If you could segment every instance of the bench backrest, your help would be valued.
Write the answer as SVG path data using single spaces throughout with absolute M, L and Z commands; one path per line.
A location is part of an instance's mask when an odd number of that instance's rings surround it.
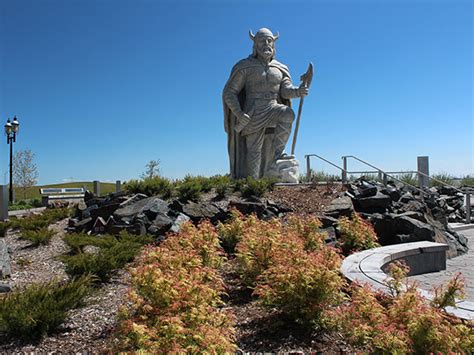
M 84 194 L 86 189 L 82 188 L 40 188 L 40 191 L 41 195 L 46 195 L 65 194 Z

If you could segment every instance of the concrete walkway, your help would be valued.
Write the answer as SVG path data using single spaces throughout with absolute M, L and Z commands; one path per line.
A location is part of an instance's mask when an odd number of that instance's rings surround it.
M 465 279 L 465 288 L 466 294 L 465 301 L 474 302 L 474 225 L 471 228 L 459 231 L 456 233 L 463 234 L 468 240 L 469 251 L 466 254 L 447 260 L 447 269 L 439 272 L 425 274 L 409 277 L 410 280 L 416 280 L 421 288 L 429 291 L 435 286 L 442 284 L 446 284 L 456 273 L 461 272 Z
M 8 212 L 8 216 L 10 217 L 15 216 L 17 217 L 27 215 L 33 213 L 37 213 L 41 212 L 45 210 L 45 207 L 37 207 L 39 208 L 34 208 L 22 210 L 10 211 Z

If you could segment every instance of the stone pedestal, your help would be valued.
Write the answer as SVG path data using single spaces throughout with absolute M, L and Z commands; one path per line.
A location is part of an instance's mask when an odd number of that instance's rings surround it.
M 7 185 L 0 185 L 0 221 L 4 221 L 9 218 L 8 217 L 8 212 L 9 198 L 8 194 L 9 190 L 9 186 Z
M 93 192 L 95 196 L 100 196 L 100 182 L 98 181 L 93 181 Z
M 276 161 L 276 164 L 278 172 L 280 182 L 285 183 L 299 183 L 299 163 L 293 155 L 287 155 Z
M 418 179 L 419 187 L 422 188 L 427 188 L 429 185 L 429 179 L 426 175 L 429 175 L 429 157 L 427 156 L 418 156 L 417 159 L 417 171 L 418 171 L 424 174 L 426 174 L 424 175 L 418 174 Z

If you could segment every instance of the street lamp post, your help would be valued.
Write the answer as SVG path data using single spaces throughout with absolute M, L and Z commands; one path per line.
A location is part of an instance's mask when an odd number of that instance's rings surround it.
M 13 203 L 13 143 L 16 142 L 16 135 L 19 130 L 19 123 L 15 115 L 12 123 L 8 117 L 8 119 L 5 125 L 5 133 L 7 137 L 7 142 L 10 146 L 10 180 L 9 199 L 10 203 Z

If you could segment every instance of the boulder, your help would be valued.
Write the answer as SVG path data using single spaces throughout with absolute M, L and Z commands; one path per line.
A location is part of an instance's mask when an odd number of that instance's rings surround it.
M 185 214 L 190 217 L 193 222 L 196 223 L 204 219 L 208 219 L 214 222 L 220 219 L 221 210 L 217 206 L 212 203 L 206 202 L 208 203 L 202 202 L 194 202 L 190 201 L 183 205 L 182 206 L 181 211 Z
M 351 198 L 348 196 L 344 196 L 335 199 L 331 202 L 329 206 L 325 209 L 324 214 L 328 216 L 336 219 L 342 216 L 350 217 L 354 211 L 354 207 Z
M 140 214 L 146 215 L 149 220 L 155 220 L 157 213 L 163 214 L 167 214 L 169 211 L 168 203 L 165 201 L 157 197 L 150 197 L 148 198 L 140 199 L 132 203 L 130 201 L 126 201 L 126 204 L 121 206 L 114 213 L 114 219 L 121 220 L 127 222 L 131 221 Z
M 326 215 L 324 214 L 316 214 L 315 217 L 319 219 L 319 220 L 322 224 L 322 228 L 326 228 L 335 226 L 337 223 L 337 219 Z
M 173 223 L 169 230 L 170 232 L 177 233 L 179 232 L 182 225 L 183 224 L 190 221 L 191 219 L 187 215 L 180 213 L 173 222 Z
M 148 232 L 152 235 L 157 236 L 163 235 L 170 229 L 174 222 L 171 218 L 165 215 L 163 215 L 159 214 L 148 228 Z
M 354 203 L 355 207 L 358 212 L 371 213 L 383 213 L 390 207 L 391 203 L 391 198 L 388 196 L 379 192 L 378 192 L 373 196 L 355 199 Z
M 248 215 L 253 213 L 257 215 L 258 218 L 263 219 L 269 219 L 273 218 L 278 217 L 279 213 L 274 206 L 267 206 L 266 201 L 264 200 L 254 199 L 256 200 L 243 200 L 231 201 L 229 204 L 229 208 L 235 208 L 245 215 Z
M 379 240 L 382 245 L 389 245 L 407 242 L 424 241 L 434 241 L 435 233 L 434 228 L 429 224 L 408 216 L 406 215 L 386 214 L 382 215 L 378 214 L 373 217 L 372 221 Z
M 377 186 L 368 182 L 362 180 L 359 186 L 358 187 L 358 191 L 359 193 L 357 197 L 360 198 L 370 197 L 376 195 L 378 191 Z

